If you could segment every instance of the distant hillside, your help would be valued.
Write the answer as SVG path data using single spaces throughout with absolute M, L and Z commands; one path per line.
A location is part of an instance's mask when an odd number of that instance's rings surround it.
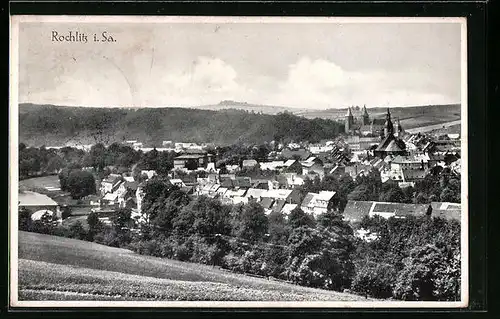
M 404 128 L 411 128 L 430 125 L 459 120 L 461 116 L 461 106 L 458 104 L 452 104 L 450 105 L 437 105 L 421 106 L 399 107 L 391 107 L 390 109 L 391 115 L 393 119 L 400 119 L 401 123 Z M 307 112 L 298 112 L 295 114 L 309 118 L 320 118 L 340 120 L 344 120 L 347 111 L 347 107 L 343 109 L 314 110 Z M 370 118 L 384 118 L 387 111 L 387 107 L 378 107 L 374 108 L 367 108 Z M 354 117 L 361 117 L 362 111 L 362 107 L 358 110 L 353 108 L 353 113 Z
M 245 102 L 241 102 L 229 100 L 224 100 L 217 104 L 209 105 L 204 105 L 193 107 L 197 109 L 216 110 L 221 110 L 234 109 L 243 110 L 251 112 L 267 114 L 277 114 L 283 112 L 289 112 L 295 114 L 301 113 L 305 113 L 311 111 L 317 111 L 315 110 L 310 110 L 303 108 L 296 108 L 280 106 L 253 104 Z
M 19 108 L 19 140 L 29 145 L 38 146 L 56 146 L 71 143 L 93 144 L 97 142 L 108 143 L 134 139 L 152 145 L 159 146 L 163 140 L 202 142 L 211 142 L 220 144 L 243 143 L 257 143 L 278 139 L 318 141 L 335 137 L 343 130 L 343 123 L 321 119 L 311 119 L 295 116 L 290 113 L 275 115 L 253 113 L 246 111 L 230 109 L 220 111 L 180 108 L 143 108 L 139 109 L 113 108 L 92 108 L 26 104 L 21 104 Z

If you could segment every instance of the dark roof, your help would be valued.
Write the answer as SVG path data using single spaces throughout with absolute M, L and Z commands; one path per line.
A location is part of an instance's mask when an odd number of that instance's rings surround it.
M 125 187 L 129 189 L 134 190 L 134 191 L 137 190 L 139 183 L 137 182 L 125 182 Z
M 236 187 L 248 187 L 248 188 L 252 186 L 251 181 L 252 180 L 248 177 L 236 177 L 233 183 Z
M 412 181 L 425 178 L 425 177 L 427 174 L 428 173 L 424 170 L 416 169 L 402 169 L 402 172 L 406 181 Z
M 376 203 L 373 209 L 373 213 L 395 213 L 396 216 L 415 215 L 421 216 L 425 215 L 428 209 L 429 204 L 414 204 L 398 203 L 380 202 L 376 202 Z
M 273 211 L 276 212 L 281 212 L 281 211 L 285 205 L 286 204 L 286 200 L 282 199 L 278 199 L 277 201 L 276 199 L 275 205 L 273 207 Z
M 301 206 L 305 206 L 304 207 L 308 206 L 311 201 L 312 201 L 314 197 L 314 193 L 309 193 L 304 197 L 304 201 L 303 199 Z
M 232 179 L 228 178 L 221 178 L 220 183 L 221 187 L 230 188 L 232 188 L 234 186 L 233 181 Z
M 397 216 L 403 217 L 408 215 L 423 216 L 427 213 L 430 204 L 413 204 L 399 203 L 385 202 L 363 201 L 353 201 L 349 200 L 344 210 L 344 218 L 350 222 L 358 222 L 362 220 L 364 216 L 369 216 L 371 209 L 373 214 L 382 213 L 393 213 Z
M 274 202 L 274 199 L 270 198 L 263 198 L 261 202 L 260 201 L 261 206 L 265 209 L 270 209 L 272 206 Z
M 388 134 L 390 135 L 385 136 L 375 150 L 377 151 L 390 152 L 399 152 L 404 150 L 405 146 L 403 141 L 396 138 L 393 134 Z
M 439 210 L 432 210 L 432 215 L 433 217 L 437 217 L 449 220 L 453 219 L 454 220 L 461 221 L 461 210 L 441 210 L 437 209 Z
M 366 216 L 368 216 L 373 202 L 369 201 L 355 201 L 349 200 L 346 205 L 344 209 L 343 215 L 345 220 L 351 222 L 359 222 Z
M 181 191 L 182 191 L 189 194 L 190 193 L 194 190 L 194 187 L 192 186 L 183 186 L 185 187 L 181 187 Z
M 193 149 L 187 149 L 182 152 L 184 154 L 193 154 L 206 155 L 210 156 L 212 154 L 208 154 L 206 151 Z
M 293 159 L 294 156 L 299 156 L 301 160 L 304 160 L 308 158 L 311 154 L 308 150 L 304 149 L 290 150 L 289 148 L 285 148 L 282 152 L 281 155 L 286 158 L 291 159 Z
M 174 158 L 174 160 L 194 159 L 198 159 L 206 157 L 204 156 L 206 155 L 198 154 L 185 154 Z
M 117 182 L 121 180 L 122 176 L 117 174 L 110 174 L 107 178 L 102 181 L 102 182 L 109 183 L 113 184 L 113 185 Z

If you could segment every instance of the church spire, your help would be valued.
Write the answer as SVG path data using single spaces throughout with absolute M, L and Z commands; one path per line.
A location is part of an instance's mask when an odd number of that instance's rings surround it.
M 351 107 L 348 107 L 347 113 L 346 116 L 348 117 L 353 116 L 351 111 Z
M 350 107 L 348 107 L 348 108 L 345 121 L 345 132 L 348 133 L 352 130 L 352 125 L 354 124 L 354 120 L 352 112 Z
M 369 125 L 369 115 L 366 108 L 366 105 L 364 105 L 363 108 L 363 116 L 362 114 L 363 121 L 363 125 Z
M 398 137 L 401 138 L 403 136 L 404 132 L 404 131 L 401 125 L 400 120 L 398 117 L 397 122 L 397 126 L 396 126 Z
M 389 108 L 387 108 L 386 118 L 385 127 L 385 131 L 384 129 L 385 136 L 393 135 L 394 133 L 394 129 L 393 124 L 391 120 L 391 116 Z

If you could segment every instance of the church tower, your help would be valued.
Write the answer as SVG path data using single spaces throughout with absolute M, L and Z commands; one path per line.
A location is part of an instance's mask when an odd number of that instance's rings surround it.
M 402 138 L 404 134 L 404 131 L 400 123 L 400 121 L 398 117 L 396 129 L 397 131 L 397 136 L 398 138 Z
M 345 124 L 345 132 L 348 133 L 351 131 L 352 127 L 353 123 L 354 125 L 354 120 L 352 112 L 350 107 L 348 107 L 348 110 L 346 115 Z
M 386 115 L 386 119 L 384 133 L 385 136 L 393 135 L 394 133 L 394 129 L 393 124 L 391 120 L 391 115 L 388 107 Z
M 362 114 L 363 120 L 363 125 L 369 125 L 369 115 L 366 108 L 366 105 L 364 105 L 363 108 L 363 116 Z

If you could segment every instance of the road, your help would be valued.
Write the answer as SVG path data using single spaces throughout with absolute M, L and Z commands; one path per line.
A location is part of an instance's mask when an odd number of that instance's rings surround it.
M 445 128 L 456 125 L 460 125 L 461 124 L 461 120 L 457 120 L 455 121 L 448 122 L 427 126 L 419 127 L 410 129 L 406 129 L 405 131 L 412 134 L 428 132 L 434 130 Z

